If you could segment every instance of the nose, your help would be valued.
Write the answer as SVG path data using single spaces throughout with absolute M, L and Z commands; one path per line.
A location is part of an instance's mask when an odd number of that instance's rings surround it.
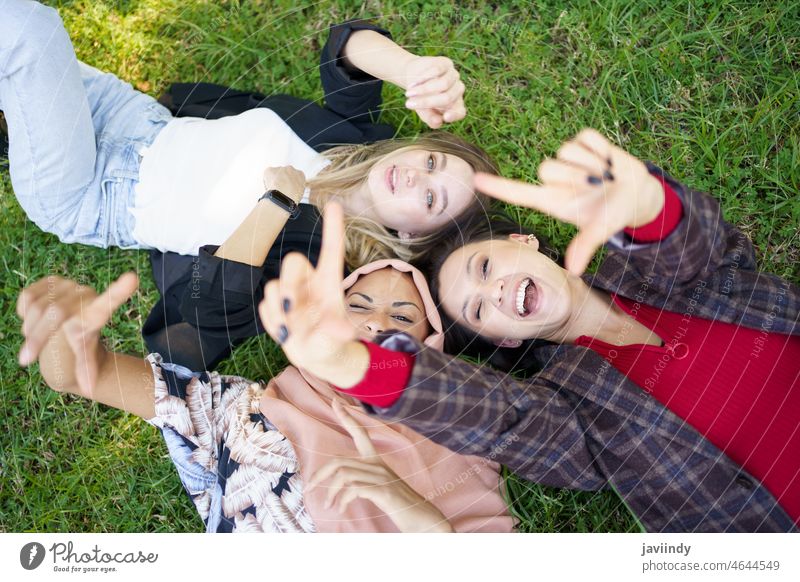
M 501 305 L 503 296 L 503 291 L 506 283 L 505 279 L 501 278 L 489 283 L 490 287 L 489 292 L 491 301 L 494 305 L 499 307 Z
M 412 168 L 406 168 L 406 186 L 410 188 L 415 185 L 416 177 L 416 170 Z
M 384 331 L 386 328 L 385 322 L 379 319 L 375 318 L 371 318 L 364 322 L 363 327 L 365 331 L 374 337 Z

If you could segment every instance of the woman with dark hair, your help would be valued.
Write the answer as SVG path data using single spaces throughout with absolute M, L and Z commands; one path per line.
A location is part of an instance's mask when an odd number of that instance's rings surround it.
M 457 531 L 512 532 L 514 523 L 503 499 L 498 463 L 457 454 L 404 425 L 368 418 L 358 402 L 300 369 L 289 366 L 267 382 L 255 383 L 243 378 L 190 370 L 164 361 L 155 353 L 143 358 L 106 350 L 100 341 L 100 332 L 115 310 L 136 290 L 137 278 L 129 272 L 102 293 L 52 275 L 33 283 L 20 294 L 17 307 L 28 346 L 39 346 L 31 357 L 39 361 L 42 377 L 56 391 L 76 394 L 136 414 L 160 429 L 180 479 L 202 519 L 207 532 L 312 532 Z M 371 339 L 392 326 L 438 351 L 442 344 L 441 324 L 423 275 L 409 264 L 390 258 L 360 267 L 341 284 L 348 301 L 347 325 L 362 338 Z M 323 226 L 328 239 L 338 240 L 337 251 L 344 246 L 341 214 L 328 221 Z M 341 277 L 342 259 L 323 251 L 319 263 L 334 263 Z
M 567 271 L 542 252 L 536 237 L 483 230 L 484 240 L 435 249 L 431 264 L 442 266 L 433 277 L 442 309 L 451 320 L 501 349 L 519 348 L 532 339 L 546 340 L 549 345 L 531 345 L 524 359 L 541 370 L 527 381 L 426 350 L 400 333 L 379 344 L 357 342 L 339 323 L 337 297 L 318 297 L 316 289 L 328 289 L 337 273 L 315 273 L 295 258 L 267 288 L 265 299 L 270 334 L 281 342 L 289 358 L 363 401 L 380 418 L 399 420 L 452 449 L 497 459 L 525 478 L 545 484 L 580 489 L 615 488 L 650 531 L 795 531 L 800 515 L 800 289 L 781 278 L 756 271 L 752 246 L 743 233 L 722 220 L 718 205 L 711 197 L 691 190 L 612 145 L 595 131 L 585 130 L 539 168 L 543 186 L 522 186 L 508 180 L 479 175 L 477 186 L 499 198 L 536 208 L 577 224 L 579 233 L 566 252 Z M 595 250 L 610 237 L 608 256 L 595 274 L 579 277 Z

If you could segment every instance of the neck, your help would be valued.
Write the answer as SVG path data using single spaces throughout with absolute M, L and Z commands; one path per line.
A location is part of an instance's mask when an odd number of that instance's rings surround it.
M 631 318 L 614 303 L 611 297 L 607 292 L 594 289 L 587 285 L 580 277 L 570 277 L 569 283 L 573 304 L 578 307 L 572 313 L 566 324 L 545 339 L 558 343 L 574 344 L 577 339 L 582 336 L 589 336 L 612 344 L 617 343 L 623 328 L 628 325 Z

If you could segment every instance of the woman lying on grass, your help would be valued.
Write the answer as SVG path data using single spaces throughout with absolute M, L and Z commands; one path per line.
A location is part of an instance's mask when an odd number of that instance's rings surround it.
M 403 239 L 421 242 L 457 218 L 481 210 L 471 185 L 475 170 L 494 171 L 484 151 L 448 133 L 434 133 L 415 139 L 392 139 L 393 129 L 375 122 L 380 109 L 382 78 L 406 90 L 408 105 L 432 128 L 464 118 L 463 85 L 452 62 L 444 57 L 418 57 L 394 44 L 388 32 L 362 20 L 334 26 L 323 50 L 320 70 L 327 106 L 323 109 L 309 102 L 280 114 L 264 106 L 224 119 L 174 118 L 164 106 L 115 77 L 78 62 L 57 11 L 29 0 L 7 0 L 0 23 L 0 108 L 8 121 L 10 174 L 15 195 L 32 222 L 64 241 L 104 247 L 147 248 L 200 257 L 195 262 L 183 263 L 183 273 L 161 273 L 160 278 L 183 282 L 180 290 L 158 285 L 168 304 L 156 309 L 145 330 L 150 349 L 162 349 L 172 362 L 214 365 L 235 342 L 261 332 L 254 309 L 265 280 L 275 276 L 282 256 L 293 249 L 316 259 L 319 238 L 313 234 L 319 218 L 314 206 L 333 198 L 342 202 L 349 219 L 348 259 L 352 267 L 392 256 L 410 257 Z M 304 136 L 324 155 L 300 138 L 290 125 L 301 121 Z M 284 229 L 291 212 L 299 208 L 302 219 Z M 318 143 L 321 133 L 344 146 Z
M 500 492 L 499 466 L 493 462 L 452 452 L 403 425 L 371 419 L 356 401 L 303 371 L 290 367 L 266 384 L 206 372 L 194 374 L 183 367 L 165 363 L 157 353 L 144 359 L 105 351 L 98 335 L 114 311 L 136 290 L 136 276 L 124 275 L 101 296 L 64 278 L 46 277 L 23 291 L 18 302 L 27 347 L 37 356 L 46 382 L 55 390 L 82 395 L 138 415 L 161 429 L 175 467 L 208 532 L 275 531 L 467 531 L 510 532 L 514 526 Z M 343 285 L 349 304 L 349 324 L 354 332 L 368 340 L 389 327 L 402 330 L 432 349 L 441 349 L 441 324 L 422 275 L 411 266 L 398 260 L 382 260 L 365 266 L 350 275 Z
M 578 225 L 580 232 L 566 253 L 568 271 L 540 251 L 537 240 L 503 224 L 462 227 L 458 239 L 431 252 L 432 287 L 447 317 L 446 333 L 461 337 L 460 346 L 490 357 L 494 350 L 519 350 L 509 361 L 537 371 L 525 381 L 426 349 L 402 333 L 377 344 L 360 342 L 343 324 L 341 297 L 321 296 L 317 290 L 332 288 L 339 274 L 312 268 L 299 257 L 286 260 L 280 279 L 268 283 L 265 299 L 269 333 L 282 343 L 290 360 L 363 401 L 379 418 L 402 422 L 455 451 L 494 458 L 527 479 L 547 485 L 589 490 L 611 487 L 620 494 L 648 531 L 794 531 L 800 515 L 800 291 L 786 280 L 756 271 L 752 247 L 744 234 L 722 220 L 717 203 L 709 196 L 690 190 L 614 146 L 590 129 L 562 147 L 557 158 L 540 166 L 541 187 L 478 175 L 478 187 L 501 199 L 536 208 Z M 579 277 L 596 249 L 611 237 L 607 257 L 596 274 Z M 293 307 L 282 316 L 281 301 Z M 476 230 L 489 235 L 471 239 Z

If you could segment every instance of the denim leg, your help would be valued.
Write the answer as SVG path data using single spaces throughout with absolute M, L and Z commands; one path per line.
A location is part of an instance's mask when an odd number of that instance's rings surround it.
M 53 231 L 61 221 L 70 219 L 95 174 L 96 149 L 95 132 L 88 100 L 73 47 L 56 10 L 28 0 L 0 0 L 0 106 L 8 122 L 10 139 L 9 160 L 12 184 L 19 202 L 30 218 L 44 230 Z

